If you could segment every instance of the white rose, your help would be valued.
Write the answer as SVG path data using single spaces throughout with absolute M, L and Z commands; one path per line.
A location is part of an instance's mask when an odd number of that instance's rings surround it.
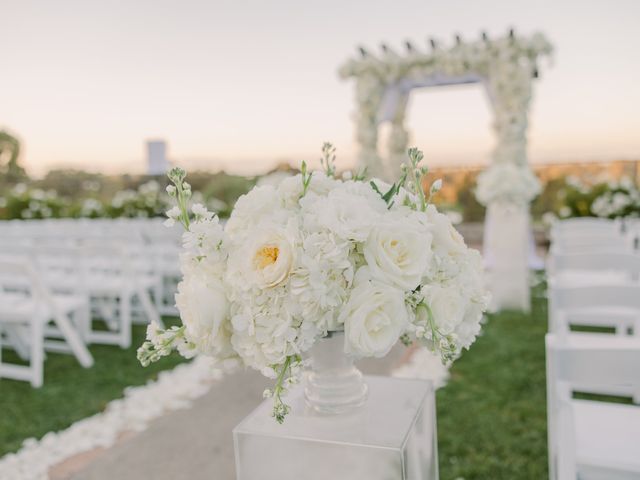
M 404 300 L 404 293 L 400 290 L 378 281 L 370 279 L 359 280 L 357 285 L 352 291 L 348 301 L 342 310 L 339 319 L 340 323 L 344 323 L 345 333 L 345 351 L 358 356 L 375 357 L 382 357 L 386 355 L 397 341 L 408 325 L 408 315 Z
M 185 335 L 187 340 L 197 345 L 199 352 L 207 354 L 214 354 L 227 349 L 228 335 L 224 330 L 223 325 L 228 319 L 229 306 L 223 284 L 219 279 L 200 275 L 185 275 L 184 279 L 179 283 L 175 299 L 182 321 L 185 326 Z
M 372 276 L 378 280 L 392 284 L 404 290 L 413 290 L 418 286 L 431 258 L 431 244 L 432 236 L 425 228 L 407 219 L 399 221 L 388 222 L 373 228 L 364 246 L 363 252 Z
M 461 292 L 460 288 L 456 285 L 448 286 L 434 284 L 423 287 L 422 291 L 429 306 L 435 324 L 442 334 L 448 335 L 454 332 L 456 328 L 464 319 L 467 303 Z

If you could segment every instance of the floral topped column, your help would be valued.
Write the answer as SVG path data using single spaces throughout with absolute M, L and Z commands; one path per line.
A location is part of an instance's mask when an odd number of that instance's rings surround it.
M 528 112 L 532 94 L 533 79 L 538 77 L 538 59 L 551 54 L 552 46 L 542 34 L 536 33 L 528 37 L 517 36 L 513 30 L 502 38 L 490 39 L 485 33 L 478 40 L 467 42 L 457 35 L 454 44 L 447 48 L 432 39 L 426 52 L 407 41 L 405 55 L 401 55 L 384 45 L 378 57 L 360 48 L 360 57 L 347 61 L 339 71 L 343 78 L 354 77 L 356 81 L 357 115 L 357 139 L 361 148 L 360 161 L 371 174 L 382 176 L 387 171 L 392 180 L 400 176 L 400 167 L 409 136 L 405 123 L 406 106 L 412 89 L 434 86 L 474 83 L 485 84 L 495 115 L 493 127 L 497 138 L 491 166 L 479 176 L 476 197 L 488 210 L 485 226 L 485 253 L 494 278 L 508 286 L 519 286 L 501 295 L 502 286 L 494 287 L 495 308 L 529 308 L 528 291 L 528 260 L 531 239 L 529 215 L 529 204 L 540 191 L 540 184 L 527 163 Z M 388 157 L 384 162 L 377 152 L 378 127 L 384 121 L 391 122 Z

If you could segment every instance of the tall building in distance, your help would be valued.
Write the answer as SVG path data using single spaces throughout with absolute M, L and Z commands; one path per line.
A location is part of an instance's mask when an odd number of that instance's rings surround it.
M 146 145 L 147 147 L 147 174 L 155 176 L 160 175 L 165 175 L 169 169 L 169 162 L 167 158 L 167 145 L 165 140 L 149 140 Z

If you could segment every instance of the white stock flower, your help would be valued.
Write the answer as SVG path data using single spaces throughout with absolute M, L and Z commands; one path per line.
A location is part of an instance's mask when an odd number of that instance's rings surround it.
M 210 219 L 213 217 L 213 213 L 208 211 L 206 207 L 203 204 L 199 203 L 194 203 L 191 208 L 191 209 L 193 213 L 197 217 L 205 219 Z
M 408 326 L 408 316 L 404 300 L 404 292 L 387 284 L 371 279 L 365 267 L 358 272 L 356 285 L 352 291 L 349 299 L 340 314 L 340 322 L 344 323 L 345 333 L 345 350 L 351 354 L 364 357 L 381 357 L 387 354 Z
M 188 275 L 193 268 L 206 274 L 221 277 L 225 269 L 225 261 L 227 257 L 226 241 L 227 237 L 219 221 L 218 217 L 214 217 L 207 220 L 202 220 L 190 223 L 188 230 L 183 233 L 182 240 L 184 251 L 181 255 L 181 267 L 183 274 Z
M 181 214 L 180 208 L 176 206 L 173 207 L 167 211 L 165 213 L 168 218 L 176 220 Z

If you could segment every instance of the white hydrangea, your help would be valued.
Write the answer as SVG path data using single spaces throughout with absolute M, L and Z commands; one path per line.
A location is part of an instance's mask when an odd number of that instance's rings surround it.
M 541 191 L 541 187 L 540 182 L 531 170 L 529 166 L 525 164 L 520 165 L 512 162 L 503 162 L 499 163 L 495 163 L 479 175 L 477 181 L 476 197 L 484 206 L 494 202 L 504 202 L 519 205 L 525 205 L 532 201 Z M 514 158 L 514 154 L 510 153 L 506 157 Z
M 338 329 L 337 317 L 341 306 L 346 302 L 348 291 L 353 281 L 355 267 L 351 254 L 351 246 L 349 242 L 341 239 L 331 232 L 320 231 L 310 233 L 304 240 L 299 250 L 297 267 L 293 273 L 291 280 L 291 291 L 295 301 L 300 304 L 302 317 L 316 325 L 318 329 L 324 332 Z

